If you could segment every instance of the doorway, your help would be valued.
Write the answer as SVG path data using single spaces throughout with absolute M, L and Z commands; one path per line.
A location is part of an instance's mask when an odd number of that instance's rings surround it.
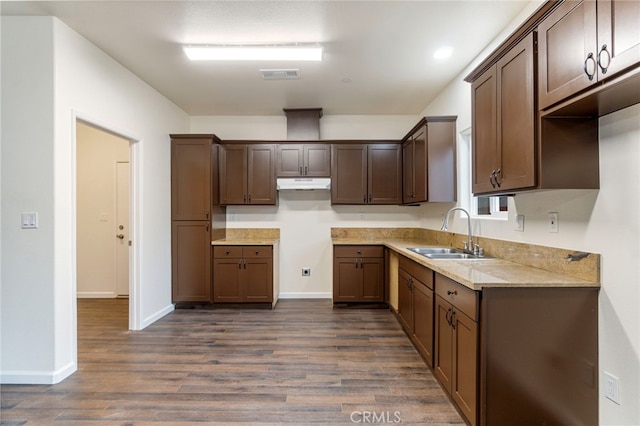
M 131 246 L 130 217 L 131 181 L 130 177 L 131 151 L 131 141 L 105 129 L 80 120 L 76 120 L 76 284 L 78 298 L 128 298 L 130 293 L 130 272 Z

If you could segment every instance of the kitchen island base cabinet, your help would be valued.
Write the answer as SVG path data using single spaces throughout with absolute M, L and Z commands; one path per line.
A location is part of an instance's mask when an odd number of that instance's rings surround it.
M 481 413 L 483 425 L 522 424 L 524 418 L 527 424 L 598 425 L 598 288 L 485 288 L 482 293 L 481 318 L 482 351 L 481 356 Z
M 213 265 L 213 303 L 273 303 L 273 248 L 269 246 L 216 246 L 214 250 Z
M 449 394 L 465 418 L 472 426 L 477 424 L 478 379 L 479 343 L 478 322 L 478 312 L 479 294 L 440 274 L 435 274 L 435 290 L 436 294 L 435 311 L 434 375 Z
M 334 257 L 333 302 L 367 302 L 376 303 L 384 301 L 384 249 L 380 246 L 334 246 Z

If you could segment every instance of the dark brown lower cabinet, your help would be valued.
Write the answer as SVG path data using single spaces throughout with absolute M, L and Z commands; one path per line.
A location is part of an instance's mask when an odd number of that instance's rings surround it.
M 384 250 L 382 246 L 334 246 L 334 255 L 333 302 L 384 302 Z
M 598 287 L 488 287 L 475 291 L 404 256 L 398 256 L 398 298 L 397 315 L 401 326 L 469 425 L 517 425 L 567 424 L 598 425 Z
M 599 417 L 598 375 L 598 288 L 485 288 L 482 292 L 481 312 L 481 327 L 482 343 L 480 385 L 481 425 L 529 424 L 534 425 L 597 425 Z
M 273 299 L 273 248 L 269 246 L 215 246 L 214 250 L 213 263 L 213 303 L 271 303 Z
M 413 299 L 412 278 L 410 274 L 401 267 L 399 270 L 398 291 L 398 303 L 397 314 L 401 324 L 406 332 L 410 337 L 413 333 Z
M 172 221 L 172 302 L 177 303 L 182 302 L 211 303 L 211 229 L 210 221 Z
M 477 425 L 478 378 L 479 352 L 479 337 L 477 320 L 479 312 L 479 294 L 444 276 L 436 273 L 435 278 L 435 336 L 434 375 L 456 403 L 459 410 L 471 425 Z
M 414 345 L 430 367 L 433 367 L 433 324 L 434 306 L 433 271 L 407 258 L 401 256 L 399 260 L 398 317 L 402 326 L 410 337 Z

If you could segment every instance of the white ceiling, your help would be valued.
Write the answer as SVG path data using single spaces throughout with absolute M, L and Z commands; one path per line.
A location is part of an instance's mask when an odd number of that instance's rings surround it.
M 191 115 L 283 115 L 282 108 L 322 107 L 325 114 L 336 115 L 367 114 L 419 114 L 437 94 L 473 60 L 526 5 L 529 1 L 401 1 L 186 1 L 68 1 L 0 2 L 2 15 L 52 15 L 59 18 Z M 180 47 L 185 44 L 235 44 L 320 43 L 324 48 L 323 62 L 229 63 L 189 62 Z M 296 68 L 300 70 L 300 80 L 264 81 L 258 70 L 265 68 Z M 433 59 L 433 52 L 444 44 L 454 47 L 453 55 L 447 62 Z

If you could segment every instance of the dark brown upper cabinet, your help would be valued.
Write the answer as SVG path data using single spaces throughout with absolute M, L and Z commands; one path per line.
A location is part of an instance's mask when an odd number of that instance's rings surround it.
M 584 59 L 580 62 L 577 73 L 570 65 L 563 71 L 558 71 L 549 61 L 563 63 L 577 55 L 575 51 L 579 45 L 584 44 L 584 34 L 578 36 L 571 23 L 585 27 L 591 19 L 595 2 L 546 2 L 493 52 L 464 79 L 472 84 L 472 190 L 475 195 L 504 194 L 543 189 L 598 189 L 599 182 L 598 115 L 604 111 L 611 112 L 616 109 L 640 101 L 640 92 L 633 85 L 640 73 L 628 72 L 620 75 L 625 83 L 621 85 L 618 77 L 572 96 L 573 89 L 566 91 L 560 87 L 572 83 L 583 70 Z M 547 48 L 551 40 L 557 40 L 566 46 Z M 546 111 L 538 107 L 546 104 L 551 106 Z M 628 79 L 629 73 L 637 76 Z
M 549 107 L 612 77 L 640 63 L 640 3 L 636 1 L 614 0 L 602 0 L 594 1 L 565 1 L 552 12 L 538 27 L 539 39 L 539 100 L 541 110 Z
M 472 191 L 475 195 L 534 187 L 536 183 L 535 165 L 536 131 L 535 125 L 536 121 L 534 74 L 534 32 L 530 34 L 514 47 L 493 66 L 472 83 Z
M 333 144 L 331 154 L 332 204 L 400 204 L 402 199 L 401 144 L 382 144 Z
M 331 164 L 330 159 L 330 145 L 326 144 L 279 144 L 277 147 L 277 177 L 329 177 Z
M 403 140 L 402 150 L 403 166 L 403 191 L 402 202 L 408 204 L 426 202 L 451 202 L 456 200 L 456 190 L 455 143 L 456 139 L 455 116 L 447 116 L 443 117 L 424 117 L 408 134 Z
M 211 216 L 212 196 L 212 168 L 211 159 L 212 141 L 210 137 L 184 138 L 174 137 L 171 142 L 171 212 L 172 220 L 209 220 Z
M 221 149 L 220 162 L 220 202 L 224 205 L 276 205 L 275 144 L 224 144 Z

